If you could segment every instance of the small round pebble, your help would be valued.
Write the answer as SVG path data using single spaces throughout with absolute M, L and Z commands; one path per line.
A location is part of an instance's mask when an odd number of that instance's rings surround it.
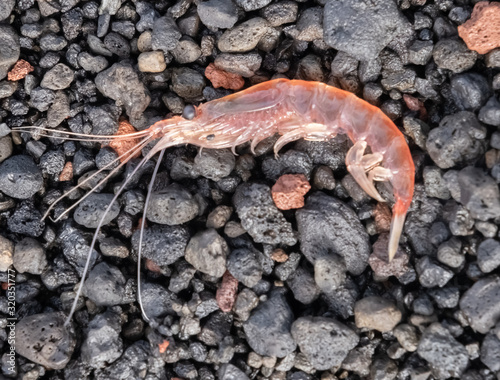
M 359 328 L 365 328 L 374 329 L 383 332 L 387 332 L 393 330 L 396 325 L 400 322 L 402 316 L 401 312 L 394 303 L 384 298 L 375 296 L 370 296 L 357 301 L 354 308 L 354 313 L 356 325 Z
M 139 55 L 138 60 L 138 67 L 141 72 L 149 72 L 156 73 L 161 72 L 165 70 L 167 66 L 165 60 L 164 53 L 161 51 L 152 51 L 148 52 L 144 52 Z
M 153 193 L 151 196 L 146 215 L 149 220 L 155 223 L 170 225 L 171 226 L 185 223 L 193 219 L 198 215 L 199 209 L 199 205 L 195 198 L 186 190 L 178 184 L 171 184 L 163 190 Z
M 27 236 L 16 244 L 14 253 L 13 262 L 14 266 L 19 273 L 28 273 L 38 275 L 40 275 L 48 264 L 45 250 L 38 241 Z
M 77 223 L 88 228 L 96 228 L 99 226 L 101 219 L 103 220 L 101 225 L 107 225 L 118 216 L 120 209 L 119 204 L 115 201 L 108 212 L 105 214 L 107 208 L 113 198 L 113 194 L 92 193 L 84 200 L 78 206 L 74 213 L 74 218 Z
M 185 255 L 185 259 L 198 270 L 215 277 L 222 277 L 226 269 L 226 258 L 229 253 L 229 248 L 225 240 L 213 229 L 207 229 L 207 230 L 199 232 L 191 238 L 186 248 Z

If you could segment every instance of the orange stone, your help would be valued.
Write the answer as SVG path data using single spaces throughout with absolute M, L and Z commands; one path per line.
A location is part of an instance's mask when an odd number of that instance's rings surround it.
M 288 260 L 288 256 L 284 250 L 280 248 L 276 248 L 271 254 L 271 259 L 277 262 L 282 263 L 287 261 Z
M 9 81 L 17 81 L 22 79 L 26 77 L 26 75 L 27 75 L 34 70 L 33 66 L 28 62 L 24 60 L 20 59 L 22 60 L 17 61 L 13 68 L 11 70 L 8 74 L 8 77 L 7 77 Z
M 114 149 L 119 156 L 125 155 L 119 159 L 122 163 L 129 158 L 130 154 L 124 154 L 138 144 L 139 140 L 132 137 L 127 139 L 115 139 L 110 142 L 109 146 Z M 122 119 L 119 124 L 118 130 L 115 136 L 125 135 L 137 132 L 137 131 L 126 119 Z M 140 151 L 133 155 L 133 157 L 137 157 L 140 155 Z
M 164 353 L 165 353 L 169 345 L 169 341 L 167 340 L 165 340 L 157 346 L 159 346 L 159 352 L 163 354 Z
M 491 2 L 483 1 L 477 3 L 474 7 L 471 17 L 468 21 L 458 27 L 458 32 L 460 36 L 465 42 L 469 49 L 473 50 L 481 54 L 485 54 L 494 49 L 500 46 L 500 2 Z
M 220 287 L 216 293 L 216 301 L 220 309 L 224 312 L 230 312 L 233 306 L 236 299 L 238 287 L 238 281 L 227 271 L 223 274 L 222 282 Z
M 302 174 L 287 174 L 282 176 L 281 176 L 272 188 L 272 197 L 277 207 L 282 210 L 288 210 L 304 207 L 304 196 L 311 188 L 311 187 L 306 177 Z
M 214 64 L 210 63 L 205 71 L 205 76 L 211 81 L 213 86 L 217 88 L 221 87 L 226 89 L 237 90 L 241 89 L 245 83 L 244 79 L 239 75 L 232 73 L 227 72 L 223 70 L 216 68 Z
M 73 167 L 71 162 L 67 162 L 64 167 L 59 177 L 59 181 L 63 182 L 64 181 L 70 181 L 73 177 Z

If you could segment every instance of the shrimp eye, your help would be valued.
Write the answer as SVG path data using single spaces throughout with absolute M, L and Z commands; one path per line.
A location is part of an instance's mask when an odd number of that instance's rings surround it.
M 206 139 L 208 140 L 206 141 L 210 141 L 214 139 L 215 137 L 215 135 L 213 134 L 209 134 L 211 135 L 207 135 Z
M 182 115 L 182 117 L 188 120 L 192 120 L 196 115 L 196 111 L 194 106 L 192 105 L 186 105 L 184 108 Z

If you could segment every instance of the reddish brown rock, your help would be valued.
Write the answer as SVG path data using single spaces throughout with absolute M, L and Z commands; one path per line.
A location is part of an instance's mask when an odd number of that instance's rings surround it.
M 483 1 L 476 3 L 470 19 L 466 22 L 458 27 L 458 31 L 460 36 L 464 41 L 469 49 L 473 50 L 481 54 L 485 54 L 494 49 L 500 46 L 500 2 L 491 2 Z
M 63 182 L 64 181 L 68 181 L 72 180 L 73 176 L 73 167 L 71 162 L 67 162 L 64 167 L 62 171 L 59 176 L 59 181 Z
M 227 312 L 231 311 L 237 296 L 238 282 L 227 270 L 222 278 L 222 282 L 220 287 L 216 293 L 216 300 L 219 307 L 223 312 Z
M 124 154 L 138 144 L 139 140 L 131 137 L 132 138 L 120 139 L 115 139 L 110 142 L 109 146 L 114 149 L 119 156 L 125 155 L 119 159 L 121 162 L 125 161 L 129 156 L 129 154 Z M 119 136 L 133 133 L 138 132 L 128 121 L 124 119 L 120 121 L 118 130 L 115 136 Z M 141 154 L 139 150 L 133 157 L 137 157 Z
M 237 90 L 241 89 L 245 83 L 244 79 L 239 75 L 227 72 L 223 70 L 216 68 L 214 64 L 210 63 L 205 71 L 205 75 L 211 82 L 214 87 L 217 88 L 221 87 L 226 89 Z
M 390 228 L 391 220 L 392 216 L 391 211 L 387 204 L 379 202 L 376 206 L 373 212 L 373 216 L 375 221 L 376 228 L 379 233 L 384 232 L 389 232 Z
M 302 174 L 288 174 L 280 177 L 272 188 L 272 197 L 277 207 L 282 210 L 288 210 L 304 207 L 304 195 L 309 191 L 311 187 L 306 177 Z
M 26 77 L 26 75 L 27 75 L 34 70 L 33 66 L 28 62 L 22 59 L 18 61 L 17 62 L 8 74 L 8 80 L 11 81 L 17 81 L 22 79 Z
M 400 247 L 390 263 L 388 259 L 388 250 L 389 234 L 381 234 L 378 239 L 373 245 L 373 251 L 369 258 L 369 264 L 377 277 L 384 278 L 392 276 L 399 277 L 406 273 L 410 269 L 409 264 L 409 257 Z
M 288 256 L 284 250 L 280 248 L 276 248 L 271 254 L 271 259 L 277 262 L 282 263 L 287 261 L 288 260 Z

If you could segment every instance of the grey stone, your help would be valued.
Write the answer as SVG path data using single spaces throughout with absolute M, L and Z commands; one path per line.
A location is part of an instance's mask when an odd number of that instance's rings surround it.
M 139 78 L 135 70 L 129 64 L 123 63 L 116 63 L 110 68 L 101 72 L 96 76 L 95 81 L 97 88 L 102 94 L 114 100 L 118 106 L 124 106 L 128 116 L 132 119 L 136 119 L 140 118 L 142 114 L 149 104 L 150 97 L 146 88 Z
M 324 40 L 330 46 L 338 50 L 343 51 L 361 61 L 368 61 L 374 59 L 398 34 L 408 22 L 399 11 L 395 2 L 379 0 L 374 1 L 342 0 L 333 0 L 326 3 L 324 10 Z
M 296 25 L 298 32 L 297 39 L 303 41 L 312 41 L 323 38 L 323 7 L 311 7 L 305 9 L 300 15 Z
M 476 331 L 485 335 L 500 319 L 500 277 L 496 276 L 490 276 L 478 280 L 474 285 L 465 292 L 460 301 L 460 309 L 467 317 L 471 327 Z
M 488 80 L 483 76 L 477 73 L 464 73 L 454 76 L 451 80 L 451 93 L 452 99 L 457 107 L 461 110 L 475 111 L 482 107 L 487 101 L 491 95 L 491 89 Z
M 485 146 L 486 128 L 479 123 L 475 115 L 470 112 L 463 111 L 452 115 L 447 116 L 443 119 L 438 127 L 430 130 L 426 145 L 429 154 L 438 167 L 444 169 L 449 168 L 456 165 L 475 161 L 485 150 Z
M 84 290 L 84 294 L 98 306 L 114 306 L 122 303 L 125 295 L 125 288 L 126 282 L 125 278 L 119 269 L 115 266 L 111 266 L 104 262 L 100 262 L 90 271 L 88 279 L 85 281 Z
M 67 45 L 68 44 L 65 38 L 54 33 L 50 33 L 43 35 L 40 39 L 39 43 L 40 47 L 43 51 L 60 51 L 64 49 Z
M 40 169 L 36 166 L 31 157 L 23 155 L 18 155 L 11 157 L 0 164 L 0 189 L 4 194 L 17 199 L 26 199 L 31 197 L 43 187 L 43 178 Z
M 126 38 L 119 34 L 114 32 L 109 32 L 104 38 L 104 45 L 107 50 L 113 54 L 114 54 L 121 58 L 128 58 L 130 55 L 131 49 L 129 41 Z
M 268 300 L 260 304 L 252 313 L 247 321 L 242 325 L 249 345 L 257 354 L 268 356 L 275 356 L 279 358 L 283 358 L 295 350 L 296 345 L 290 332 L 293 320 L 293 314 L 284 296 L 278 293 L 274 293 Z
M 192 265 L 197 270 L 215 277 L 222 277 L 222 276 L 226 270 L 226 258 L 229 253 L 229 248 L 225 240 L 213 229 L 206 229 L 208 230 L 198 232 L 197 234 L 193 236 L 186 247 L 185 256 L 186 261 Z
M 0 163 L 1 163 L 11 156 L 13 152 L 13 147 L 12 140 L 11 136 L 3 136 L 5 137 L 0 137 Z
M 202 23 L 210 28 L 220 28 L 225 29 L 232 28 L 238 20 L 238 11 L 236 6 L 232 0 L 210 0 L 208 1 L 199 3 L 197 9 L 198 14 Z
M 4 79 L 7 75 L 12 66 L 16 63 L 19 58 L 20 54 L 20 44 L 19 37 L 13 28 L 8 25 L 0 24 L 0 80 Z
M 281 212 L 277 208 L 272 200 L 270 188 L 266 185 L 253 183 L 248 183 L 238 186 L 233 199 L 236 211 L 241 221 L 243 227 L 257 243 L 276 244 L 295 245 L 297 240 L 292 230 L 291 224 L 286 220 Z
M 314 278 L 310 272 L 302 267 L 298 267 L 295 271 L 291 273 L 287 279 L 287 283 L 288 287 L 292 290 L 294 298 L 298 301 L 306 305 L 310 304 L 317 299 L 321 292 L 320 288 L 316 284 Z
M 427 256 L 417 261 L 416 270 L 418 274 L 418 278 L 420 283 L 423 287 L 431 288 L 436 286 L 443 287 L 454 276 L 453 272 L 435 263 Z
M 428 196 L 446 200 L 450 198 L 450 193 L 443 178 L 443 174 L 442 170 L 436 167 L 432 166 L 426 166 L 424 169 L 423 174 L 425 189 Z
M 450 70 L 455 73 L 460 73 L 473 67 L 477 58 L 477 54 L 475 51 L 469 50 L 464 42 L 457 38 L 452 38 L 448 39 L 442 39 L 437 42 L 432 53 L 434 60 L 439 68 Z
M 335 254 L 331 254 L 326 256 L 318 258 L 314 263 L 314 278 L 316 283 L 321 290 L 328 293 L 340 287 L 345 282 L 347 269 L 344 262 L 341 257 Z
M 167 15 L 156 19 L 154 22 L 152 33 L 152 41 L 151 41 L 153 50 L 162 50 L 166 53 L 176 47 L 178 42 L 182 35 L 177 26 L 174 20 L 171 16 Z
M 500 338 L 496 335 L 494 333 L 490 332 L 484 339 L 481 346 L 480 360 L 493 372 L 500 372 L 500 362 L 498 359 L 500 356 Z
M 271 4 L 264 8 L 260 12 L 261 16 L 269 22 L 271 26 L 276 27 L 285 24 L 295 22 L 297 18 L 298 10 L 298 4 L 295 2 L 286 0 Z
M 465 255 L 461 252 L 462 244 L 459 238 L 453 237 L 447 241 L 442 243 L 438 248 L 437 255 L 437 259 L 442 263 L 452 268 L 460 268 L 464 264 L 465 260 Z
M 174 314 L 174 305 L 178 305 L 179 302 L 176 296 L 160 284 L 146 282 L 141 286 L 142 296 L 142 301 L 145 312 L 147 316 L 156 318 Z
M 220 205 L 215 208 L 207 217 L 207 222 L 206 224 L 207 228 L 214 228 L 216 229 L 224 227 L 231 216 L 233 212 L 233 208 L 228 206 Z
M 204 78 L 201 74 L 194 70 L 186 67 L 181 67 L 173 69 L 172 80 L 172 90 L 178 95 L 182 98 L 187 99 L 194 99 L 201 96 L 206 83 Z
M 242 53 L 247 52 L 255 48 L 263 36 L 268 33 L 270 26 L 268 22 L 264 19 L 259 17 L 255 17 L 225 32 L 218 40 L 218 48 L 224 53 Z
M 183 37 L 179 42 L 174 50 L 171 51 L 171 52 L 175 59 L 179 64 L 184 64 L 194 62 L 202 55 L 201 49 L 196 42 L 191 39 L 187 37 Z
M 256 285 L 262 279 L 262 269 L 257 257 L 257 253 L 254 249 L 242 248 L 232 250 L 227 259 L 227 269 L 238 281 L 251 288 Z
M 14 8 L 16 1 L 14 0 L 4 0 L 0 5 L 0 21 L 2 21 L 8 18 Z
M 179 185 L 174 183 L 174 184 L 168 186 L 164 189 L 153 193 L 152 192 L 146 215 L 147 219 L 155 223 L 170 225 L 179 225 L 187 222 L 195 218 L 199 212 L 199 206 L 194 197 L 189 192 Z
M 107 68 L 108 62 L 106 58 L 102 56 L 93 56 L 87 52 L 83 52 L 78 55 L 78 63 L 83 69 L 92 73 L 98 73 L 102 71 Z
M 369 237 L 354 211 L 342 202 L 321 192 L 316 192 L 309 196 L 304 207 L 296 212 L 296 216 L 302 252 L 313 265 L 320 258 L 335 253 L 343 258 L 347 271 L 355 275 L 362 273 L 367 266 L 370 250 Z
M 482 272 L 486 273 L 490 273 L 495 269 L 500 266 L 500 242 L 494 239 L 489 238 L 481 242 L 477 249 L 477 261 L 480 268 Z
M 426 65 L 432 56 L 434 46 L 432 41 L 426 41 L 416 40 L 409 48 L 408 61 L 416 65 Z
M 107 210 L 109 205 L 113 198 L 113 194 L 92 193 L 80 203 L 74 213 L 74 220 L 79 224 L 89 228 L 96 228 L 99 226 L 108 224 L 118 216 L 120 209 L 119 203 L 115 201 L 108 211 Z
M 480 109 L 478 117 L 480 121 L 486 124 L 495 126 L 500 128 L 500 103 L 497 98 L 493 96 L 488 100 L 484 106 Z
M 438 379 L 446 379 L 452 377 L 460 378 L 467 367 L 469 362 L 467 350 L 462 344 L 455 340 L 448 330 L 438 323 L 434 323 L 425 330 L 423 334 L 417 350 L 418 354 L 429 363 L 433 374 Z
M 225 53 L 217 55 L 215 59 L 214 63 L 216 67 L 225 71 L 243 76 L 248 78 L 254 76 L 256 71 L 261 67 L 262 62 L 262 58 L 259 54 L 255 53 L 241 54 L 234 54 Z
M 237 367 L 232 364 L 224 364 L 219 368 L 218 373 L 218 379 L 223 380 L 249 380 L 250 378 L 242 371 Z
M 326 370 L 340 365 L 350 351 L 358 344 L 359 338 L 357 334 L 346 326 L 332 318 L 316 317 L 303 317 L 298 319 L 293 323 L 291 331 L 293 337 L 302 352 L 313 366 L 318 370 Z
M 384 298 L 375 296 L 369 296 L 371 297 L 366 297 L 356 302 L 354 309 L 354 313 L 356 325 L 359 328 L 375 329 L 381 332 L 387 332 L 393 330 L 396 325 L 400 322 L 402 316 L 401 312 L 394 303 Z
M 5 80 L 7 81 L 4 81 L 0 82 L 0 99 L 3 99 L 11 96 L 16 91 L 18 87 L 18 83 L 9 81 Z
M 36 314 L 26 316 L 16 323 L 16 340 L 15 349 L 18 354 L 23 356 L 33 362 L 44 366 L 49 369 L 64 369 L 70 360 L 76 345 L 76 337 L 72 323 L 65 327 L 64 323 L 67 316 L 62 312 Z
M 40 85 L 45 88 L 52 90 L 60 90 L 68 88 L 74 79 L 74 74 L 73 70 L 61 63 L 56 65 L 52 69 L 45 73 Z
M 497 185 L 493 179 L 482 170 L 471 166 L 461 169 L 458 175 L 458 182 L 460 186 L 460 201 L 469 211 L 472 217 L 483 221 L 500 216 L 500 192 Z
M 417 330 L 414 326 L 407 324 L 400 324 L 394 329 L 393 333 L 396 338 L 401 345 L 405 350 L 409 352 L 413 352 L 417 350 L 419 341 L 419 338 L 417 334 Z
M 16 244 L 13 259 L 13 265 L 19 273 L 28 273 L 37 275 L 41 274 L 47 265 L 47 257 L 44 249 L 37 240 L 29 237 L 26 237 Z

